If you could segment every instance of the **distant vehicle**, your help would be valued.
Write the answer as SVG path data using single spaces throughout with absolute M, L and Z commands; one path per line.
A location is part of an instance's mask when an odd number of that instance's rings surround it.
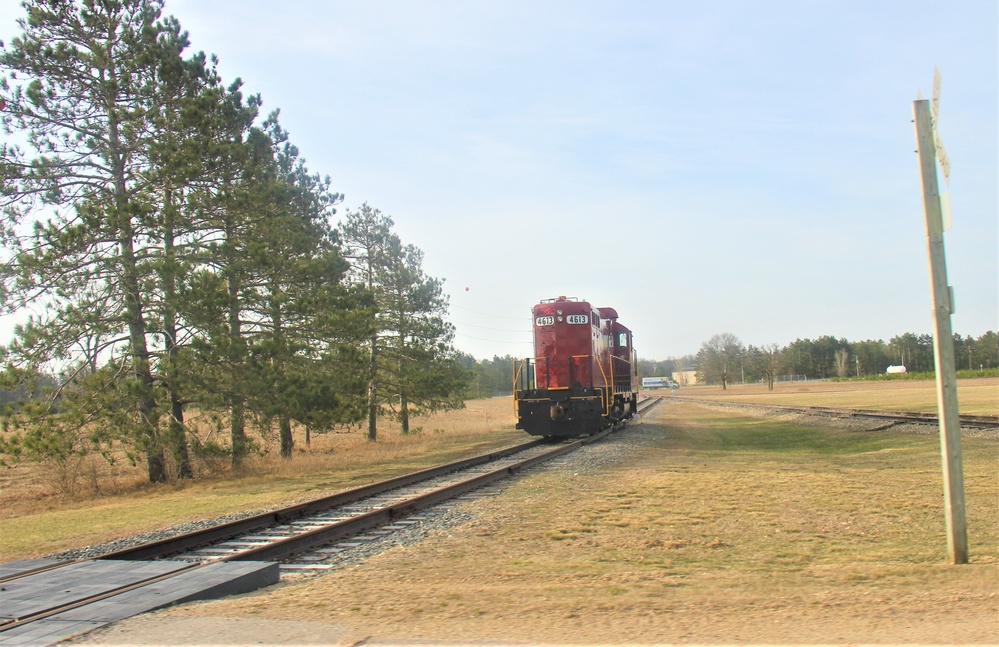
M 560 296 L 556 299 L 543 300 L 533 308 L 535 357 L 519 361 L 515 366 L 515 400 L 518 419 L 517 427 L 532 435 L 548 437 L 573 437 L 594 434 L 612 424 L 633 416 L 637 409 L 637 356 L 632 344 L 632 332 L 619 321 L 614 308 L 598 308 L 585 301 Z
M 643 389 L 655 389 L 664 388 L 675 389 L 680 386 L 675 381 L 668 377 L 661 377 L 643 377 L 641 385 Z
M 903 374 L 907 373 L 907 369 L 903 364 L 898 366 L 888 366 L 886 370 L 886 374 Z

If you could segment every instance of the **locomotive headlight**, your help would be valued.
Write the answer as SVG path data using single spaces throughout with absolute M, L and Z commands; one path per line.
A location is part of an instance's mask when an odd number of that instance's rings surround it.
M 563 313 L 563 310 L 557 310 L 557 314 L 560 315 L 564 314 Z
M 557 319 L 560 323 L 561 322 L 563 321 L 563 317 L 562 316 L 558 316 Z

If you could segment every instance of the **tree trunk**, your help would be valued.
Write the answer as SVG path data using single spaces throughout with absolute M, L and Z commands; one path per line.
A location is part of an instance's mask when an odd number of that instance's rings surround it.
M 233 242 L 235 237 L 234 228 L 230 220 L 226 225 L 226 237 L 227 243 L 226 259 L 228 274 L 227 280 L 228 300 L 229 370 L 242 364 L 242 358 L 239 349 L 242 343 L 239 294 L 240 282 L 237 275 L 235 246 Z M 244 401 L 237 384 L 230 384 L 230 423 L 231 465 L 235 468 L 240 466 L 247 451 L 248 446 L 245 430 L 245 410 Z
M 410 430 L 409 425 L 409 418 L 407 388 L 407 382 L 404 370 L 405 342 L 405 335 L 401 335 L 399 341 L 398 378 L 400 393 L 400 422 L 402 435 L 408 435 Z M 400 322 L 404 316 L 400 313 Z
M 193 470 L 191 465 L 186 436 L 186 431 L 183 420 L 183 404 L 171 394 L 171 412 L 167 432 L 167 440 L 176 468 L 178 478 L 186 479 L 193 478 Z
M 128 328 L 133 377 L 137 385 L 136 394 L 136 403 L 139 415 L 138 430 L 146 455 L 149 481 L 153 483 L 167 481 L 164 453 L 159 433 L 154 389 L 146 336 L 146 325 L 136 259 L 133 225 L 131 219 L 131 206 L 126 187 L 124 153 L 120 144 L 117 120 L 113 108 L 109 113 L 109 134 L 115 195 L 114 208 L 114 218 L 118 236 L 119 256 L 125 320 Z
M 270 290 L 271 300 L 270 304 L 272 329 L 273 353 L 271 360 L 278 394 L 285 391 L 285 360 L 289 354 L 284 334 L 282 310 L 281 311 L 278 282 L 272 277 L 270 283 Z M 292 458 L 292 452 L 294 443 L 292 433 L 292 421 L 288 411 L 289 404 L 283 397 L 279 397 L 280 408 L 279 421 L 280 457 L 287 459 Z
M 291 418 L 284 414 L 281 414 L 279 422 L 280 454 L 282 458 L 291 458 L 294 444 L 292 432 Z
M 377 336 L 372 336 L 370 343 L 370 375 L 368 387 L 368 419 L 367 440 L 373 442 L 377 439 L 377 383 L 376 379 L 377 371 Z
M 176 259 L 174 241 L 174 215 L 171 190 L 166 188 L 164 198 L 164 255 L 167 263 L 163 269 L 162 286 L 164 295 L 163 324 L 166 349 L 166 366 L 164 371 L 171 404 L 171 409 L 166 441 L 173 457 L 178 477 L 184 479 L 193 477 L 185 431 L 183 407 L 177 385 L 178 352 L 175 303 L 176 299 Z
M 139 387 L 136 394 L 139 417 L 139 430 L 145 445 L 148 468 L 148 477 L 150 482 L 164 482 L 167 478 L 163 448 L 159 434 L 155 399 L 146 338 L 145 324 L 138 289 L 138 283 L 130 235 L 127 240 L 123 237 L 121 244 L 123 259 L 130 258 L 132 263 L 124 262 L 122 278 L 123 288 L 126 293 L 126 310 L 133 367 L 133 376 Z
M 410 433 L 409 423 L 408 399 L 404 387 L 400 395 L 400 414 L 401 432 L 404 436 Z
M 245 431 L 245 409 L 242 403 L 234 402 L 230 404 L 230 438 L 232 454 L 231 457 L 231 467 L 238 468 L 241 464 L 247 452 L 247 441 Z

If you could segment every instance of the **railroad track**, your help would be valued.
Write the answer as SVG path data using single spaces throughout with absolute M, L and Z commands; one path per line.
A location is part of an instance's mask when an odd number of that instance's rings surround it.
M 684 396 L 676 396 L 681 401 L 715 405 L 725 407 L 757 407 L 777 411 L 843 418 L 866 418 L 884 420 L 898 424 L 908 423 L 915 424 L 938 425 L 939 421 L 937 414 L 921 412 L 891 411 L 864 409 L 851 409 L 811 406 L 778 405 L 755 402 L 735 402 L 718 400 L 707 398 L 695 398 Z M 961 428 L 974 429 L 990 429 L 999 427 L 999 416 L 959 415 Z
M 145 585 L 222 562 L 267 562 L 294 559 L 367 532 L 381 532 L 401 529 L 415 513 L 496 482 L 528 468 L 564 455 L 598 441 L 623 425 L 616 425 L 590 437 L 554 445 L 542 439 L 536 439 L 500 450 L 438 466 L 281 509 L 103 555 L 98 560 L 168 561 L 178 565 L 175 570 L 77 599 L 33 613 L 15 617 L 0 626 L 0 645 L 5 644 L 4 632 L 52 617 Z M 0 585 L 82 563 L 66 562 L 43 568 L 28 570 L 0 579 Z M 646 399 L 638 411 L 645 412 L 660 400 Z M 326 551 L 335 552 L 347 546 L 342 544 Z
M 543 440 L 538 439 L 496 451 L 385 480 L 325 497 L 248 517 L 208 528 L 155 541 L 101 555 L 98 559 L 137 560 L 157 560 L 183 556 L 204 547 L 275 528 L 285 529 L 290 526 L 301 526 L 303 519 L 320 515 L 338 507 L 345 507 L 372 497 L 417 483 L 427 481 L 451 472 L 457 472 L 499 460 L 542 444 Z M 71 561 L 24 571 L 12 576 L 0 578 L 0 584 L 15 579 L 36 573 L 63 567 L 76 562 Z M 214 561 L 218 559 L 238 559 L 240 550 L 230 555 L 223 555 L 194 561 Z

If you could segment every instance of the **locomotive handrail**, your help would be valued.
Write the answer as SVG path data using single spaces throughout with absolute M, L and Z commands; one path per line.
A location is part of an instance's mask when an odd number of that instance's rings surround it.
M 514 410 L 515 414 L 519 414 L 519 398 L 515 396 L 524 390 L 531 390 L 531 384 L 532 374 L 534 374 L 534 386 L 537 387 L 537 380 L 534 368 L 539 359 L 545 359 L 546 377 L 546 386 L 551 389 L 550 358 L 546 356 L 541 357 L 527 358 L 520 360 L 514 360 L 513 367 L 513 374 L 512 389 L 514 393 Z M 518 388 L 520 384 L 522 372 L 524 375 L 525 383 L 525 389 Z M 529 370 L 525 373 L 523 370 L 526 365 Z
M 518 394 L 520 393 L 519 384 L 521 372 L 527 360 L 513 360 L 513 371 L 512 389 L 514 396 L 514 415 L 519 418 L 519 399 Z
M 608 389 L 601 389 L 602 398 L 603 402 L 604 414 L 609 416 L 611 399 L 608 395 Z M 599 359 L 596 363 L 598 368 L 599 368 L 603 378 L 604 384 L 608 384 L 607 375 Z M 613 384 L 611 384 L 609 391 L 613 391 Z
M 570 371 L 569 382 L 570 386 L 573 382 L 572 377 L 572 369 L 574 364 L 574 360 L 586 358 L 590 359 L 590 364 L 589 379 L 590 383 L 588 387 L 593 388 L 593 376 L 592 363 L 593 355 L 575 355 L 569 357 L 569 367 Z
M 632 363 L 627 359 L 611 354 L 611 362 L 612 374 L 614 378 L 613 389 L 617 390 L 620 386 L 623 390 L 624 386 L 631 387 L 631 374 L 630 367 Z M 614 360 L 617 360 L 626 364 L 629 368 L 626 374 L 624 373 L 619 373 L 614 370 Z M 619 374 L 622 379 L 620 385 L 618 380 Z M 623 383 L 625 378 L 627 379 L 627 384 Z
M 546 384 L 550 389 L 550 358 L 546 356 L 540 356 L 532 358 L 526 358 L 522 360 L 515 360 L 515 367 L 520 366 L 515 369 L 514 384 L 513 383 L 514 390 L 519 390 L 517 387 L 519 383 L 521 371 L 525 365 L 531 366 L 532 361 L 536 367 L 537 360 L 545 359 L 545 370 Z M 527 371 L 526 378 L 525 390 L 531 390 L 531 371 Z M 537 380 L 535 376 L 535 388 L 537 388 Z

